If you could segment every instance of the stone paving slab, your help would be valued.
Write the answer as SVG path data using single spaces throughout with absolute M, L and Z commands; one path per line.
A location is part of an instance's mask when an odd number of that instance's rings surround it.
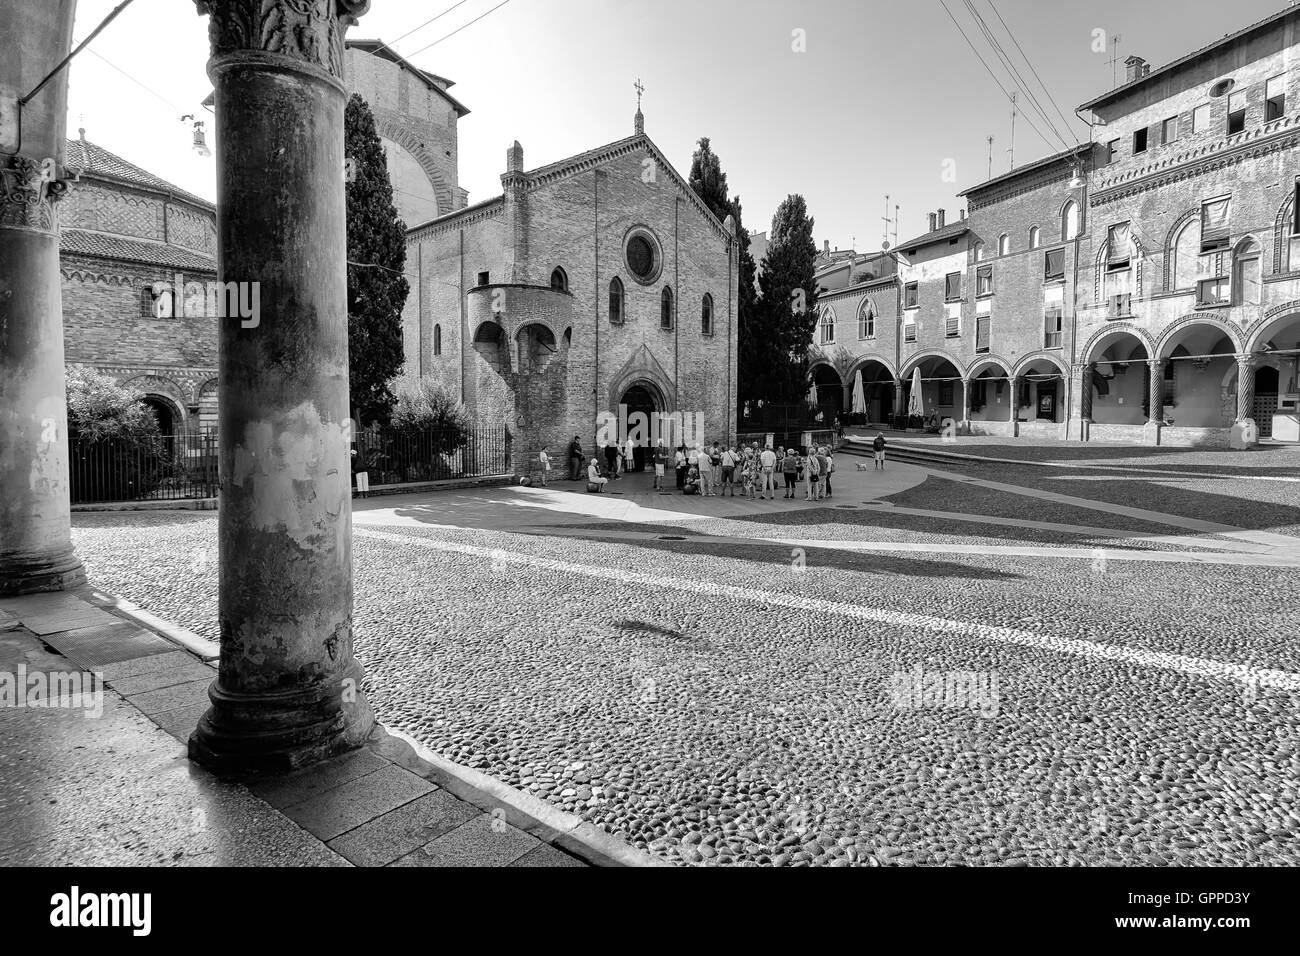
M 157 713 L 162 713 L 185 707 L 193 707 L 208 702 L 208 692 L 212 678 L 209 677 L 172 686 L 133 695 L 125 695 L 132 705 L 148 716 Z
M 349 753 L 282 777 L 250 783 L 249 789 L 272 806 L 282 808 L 309 800 L 365 775 L 384 768 L 389 763 L 367 749 Z
M 151 691 L 159 690 L 198 680 L 211 681 L 217 676 L 214 668 L 190 659 L 174 665 L 132 676 L 123 676 L 107 681 L 117 692 L 129 697 Z
M 457 828 L 402 857 L 394 865 L 401 866 L 502 866 L 510 864 L 541 845 L 536 839 L 517 829 L 501 822 L 491 814 L 481 814 Z
M 390 765 L 366 774 L 314 797 L 282 808 L 285 814 L 321 839 L 328 841 L 353 829 L 434 789 L 426 780 L 402 768 Z
M 422 847 L 479 815 L 481 811 L 441 789 L 437 789 L 368 822 L 329 842 L 329 846 L 357 865 L 384 866 Z M 570 858 L 555 851 L 560 857 Z

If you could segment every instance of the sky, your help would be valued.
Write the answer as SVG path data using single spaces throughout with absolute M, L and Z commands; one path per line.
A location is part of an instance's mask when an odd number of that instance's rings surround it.
M 684 176 L 697 140 L 707 135 L 743 205 L 746 229 L 767 230 L 778 203 L 792 192 L 805 195 L 819 244 L 869 251 L 880 248 L 886 207 L 901 206 L 897 231 L 903 241 L 927 230 L 927 213 L 941 206 L 955 219 L 958 191 L 989 178 L 989 135 L 993 136 L 992 174 L 1010 169 L 1011 90 L 1022 104 L 1015 124 L 1014 159 L 1019 166 L 1088 137 L 1073 109 L 1123 79 L 1123 57 L 1138 54 L 1157 67 L 1285 7 L 1287 0 L 1090 0 L 678 0 L 505 0 L 416 0 L 376 0 L 349 37 L 383 39 L 421 68 L 455 80 L 452 93 L 472 111 L 460 121 L 460 180 L 472 203 L 499 194 L 507 146 L 518 139 L 530 169 L 631 135 L 640 79 L 647 132 Z M 136 0 L 71 64 L 68 135 L 85 126 L 87 138 L 195 194 L 215 198 L 215 162 L 192 151 L 188 112 L 208 121 L 208 145 L 213 145 L 212 118 L 200 104 L 210 90 L 206 23 L 189 0 Z M 74 43 L 86 36 L 120 0 L 80 0 Z M 979 12 L 1021 75 L 1009 74 L 977 25 L 966 3 Z M 1032 91 L 1053 120 L 1063 143 L 1026 101 Z M 965 36 L 997 76 L 989 76 Z M 400 37 L 438 14 L 444 15 L 398 41 Z

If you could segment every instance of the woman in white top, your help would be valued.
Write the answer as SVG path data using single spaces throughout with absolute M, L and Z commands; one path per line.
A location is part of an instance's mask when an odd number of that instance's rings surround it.
M 596 486 L 596 492 L 600 492 L 609 479 L 600 474 L 599 465 L 597 459 L 593 457 L 590 461 L 588 468 L 588 483 Z

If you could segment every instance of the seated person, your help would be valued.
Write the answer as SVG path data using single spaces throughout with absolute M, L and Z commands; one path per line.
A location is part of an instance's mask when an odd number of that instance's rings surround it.
M 687 474 L 684 487 L 684 493 L 690 495 L 699 494 L 700 488 L 700 476 L 699 469 L 697 464 L 692 464 Z
M 602 476 L 597 458 L 592 457 L 588 467 L 588 491 L 593 491 L 598 493 L 603 490 L 603 486 L 608 483 L 608 478 Z

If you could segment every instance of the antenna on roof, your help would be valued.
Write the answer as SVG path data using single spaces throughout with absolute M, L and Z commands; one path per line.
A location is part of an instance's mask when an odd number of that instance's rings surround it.
M 994 139 L 993 135 L 990 134 L 987 138 L 988 148 L 988 178 L 992 180 L 993 143 Z
M 1112 88 L 1118 87 L 1117 72 L 1117 65 L 1119 61 L 1118 51 L 1118 47 L 1122 37 L 1117 33 L 1111 39 L 1113 50 L 1113 57 L 1108 61 L 1112 66 Z

